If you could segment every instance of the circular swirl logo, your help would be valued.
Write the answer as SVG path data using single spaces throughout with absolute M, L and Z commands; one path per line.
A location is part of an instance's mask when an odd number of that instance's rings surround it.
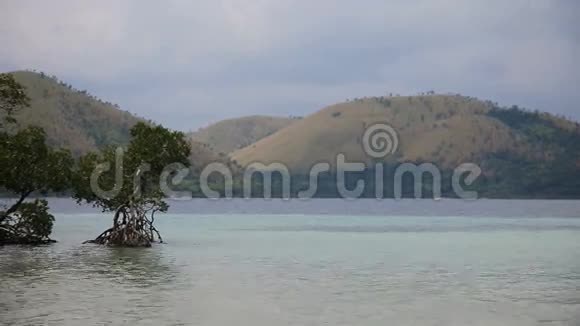
M 384 123 L 378 123 L 368 127 L 364 132 L 362 142 L 365 153 L 371 157 L 376 158 L 383 158 L 396 152 L 399 144 L 398 134 L 392 126 Z

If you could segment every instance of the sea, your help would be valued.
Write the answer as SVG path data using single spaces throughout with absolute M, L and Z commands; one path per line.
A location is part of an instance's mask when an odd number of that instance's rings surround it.
M 443 325 L 510 325 L 580 325 L 580 201 L 540 200 L 373 200 L 314 199 L 310 200 L 253 199 L 169 201 L 170 212 L 156 216 L 156 224 L 166 242 L 149 248 L 110 248 L 81 242 L 95 237 L 112 224 L 112 214 L 78 204 L 69 199 L 51 199 L 50 204 L 56 219 L 52 236 L 58 243 L 44 246 L 0 246 L 0 326 L 44 325 L 246 325 L 250 326 L 303 325 Z

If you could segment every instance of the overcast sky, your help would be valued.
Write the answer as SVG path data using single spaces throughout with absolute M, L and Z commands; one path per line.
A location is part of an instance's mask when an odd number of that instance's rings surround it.
M 1 0 L 0 5 L 0 70 L 35 69 L 52 74 L 80 89 L 86 89 L 103 99 L 118 103 L 122 108 L 180 130 L 192 130 L 224 118 L 255 114 L 287 115 L 305 115 L 323 107 L 349 98 L 394 93 L 411 94 L 421 91 L 453 92 L 565 115 L 580 121 L 580 1 L 525 0 L 471 1 L 460 0 L 374 1 L 285 0 L 131 1 L 109 0 L 89 1 L 58 1 Z

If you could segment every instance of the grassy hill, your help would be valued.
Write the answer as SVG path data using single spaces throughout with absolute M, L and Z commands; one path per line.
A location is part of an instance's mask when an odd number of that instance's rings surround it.
M 27 95 L 30 99 L 30 106 L 19 111 L 15 117 L 21 127 L 32 125 L 43 127 L 47 134 L 47 140 L 50 145 L 71 150 L 73 154 L 78 155 L 107 146 L 123 145 L 129 142 L 130 136 L 130 130 L 137 122 L 145 120 L 122 110 L 117 105 L 103 101 L 91 95 L 86 91 L 80 91 L 54 77 L 39 73 L 26 71 L 11 72 L 17 82 L 25 87 Z M 233 166 L 227 155 L 217 153 L 208 144 L 192 139 L 191 144 L 192 151 L 191 158 L 194 169 L 199 171 L 206 165 L 212 162 L 221 162 Z
M 497 106 L 493 103 L 463 96 L 443 95 L 424 95 L 426 96 L 368 98 L 341 103 L 325 108 L 266 138 L 232 153 L 231 157 L 243 166 L 255 161 L 267 163 L 276 162 L 285 162 L 292 170 L 300 171 L 308 170 L 316 162 L 334 162 L 338 153 L 344 153 L 347 159 L 353 161 L 371 162 L 372 158 L 365 154 L 361 141 L 365 128 L 376 123 L 388 123 L 398 132 L 399 144 L 397 155 L 397 161 L 425 161 L 434 162 L 443 167 L 452 167 L 462 162 L 479 161 L 491 153 L 509 152 L 524 157 L 547 159 L 554 155 L 552 148 L 539 151 L 537 143 L 520 131 L 489 113 Z M 578 124 L 546 114 L 541 114 L 540 120 L 558 129 L 580 131 Z
M 231 157 L 242 165 L 255 161 L 268 163 L 277 161 L 286 163 L 291 169 L 296 171 L 307 170 L 317 162 L 335 162 L 337 153 L 344 153 L 348 160 L 368 162 L 373 159 L 364 153 L 361 141 L 365 128 L 376 123 L 388 123 L 396 130 L 400 142 L 398 153 L 401 160 L 436 160 L 443 164 L 452 164 L 458 161 L 468 159 L 482 152 L 516 148 L 518 140 L 510 137 L 509 128 L 498 121 L 484 115 L 491 107 L 488 103 L 452 96 L 424 96 L 420 97 L 403 97 L 373 98 L 351 101 L 330 106 L 309 116 L 289 127 L 233 153 Z
M 284 118 L 253 116 L 222 121 L 191 134 L 193 167 L 198 171 L 211 162 L 221 162 L 240 172 L 239 168 L 254 162 L 268 163 L 277 162 L 285 163 L 295 175 L 305 174 L 315 163 L 324 162 L 334 164 L 337 154 L 344 153 L 348 161 L 366 162 L 370 167 L 375 160 L 363 151 L 363 134 L 368 127 L 376 123 L 387 123 L 396 130 L 399 142 L 397 151 L 385 159 L 391 166 L 404 162 L 433 162 L 447 173 L 461 163 L 472 162 L 480 165 L 484 174 L 478 185 L 489 197 L 537 197 L 580 198 L 580 127 L 578 123 L 545 113 L 525 111 L 517 107 L 501 108 L 495 103 L 464 96 L 431 94 L 427 95 L 365 98 L 332 105 L 304 118 Z M 33 72 L 20 71 L 13 73 L 15 79 L 25 87 L 31 106 L 17 113 L 16 118 L 22 126 L 36 125 L 46 129 L 49 144 L 70 149 L 76 155 L 111 145 L 126 144 L 129 139 L 129 131 L 134 124 L 143 119 L 121 110 L 115 105 L 101 100 L 84 91 L 77 90 L 56 78 Z M 326 194 L 333 197 L 334 191 L 328 187 Z
M 298 120 L 293 118 L 262 116 L 250 116 L 233 119 L 224 120 L 216 123 L 192 133 L 191 138 L 199 142 L 209 144 L 212 149 L 218 153 L 230 153 L 236 150 L 249 145 L 286 127 Z
M 562 197 L 580 193 L 580 124 L 545 113 L 525 111 L 517 107 L 501 108 L 494 103 L 457 95 L 402 96 L 357 99 L 325 108 L 277 132 L 231 154 L 231 158 L 243 167 L 253 162 L 271 163 L 276 162 L 285 163 L 293 174 L 304 174 L 316 163 L 327 162 L 334 166 L 337 154 L 343 153 L 348 161 L 365 162 L 370 167 L 375 160 L 363 151 L 362 137 L 366 128 L 376 123 L 388 123 L 398 133 L 399 144 L 397 152 L 384 159 L 391 164 L 399 164 L 403 162 L 432 162 L 444 171 L 451 171 L 461 163 L 472 162 L 481 165 L 483 172 L 483 182 L 488 192 L 495 196 L 511 197 L 532 195 Z
M 17 82 L 23 85 L 30 100 L 30 107 L 20 110 L 16 116 L 18 123 L 22 126 L 33 125 L 42 127 L 46 131 L 49 144 L 53 146 L 67 148 L 77 155 L 111 145 L 120 145 L 128 143 L 130 138 L 130 130 L 137 122 L 145 120 L 122 110 L 117 105 L 103 101 L 91 95 L 85 91 L 80 91 L 54 77 L 50 77 L 44 74 L 27 71 L 19 71 L 12 74 Z M 217 161 L 230 164 L 229 158 L 225 155 L 220 155 L 207 144 L 196 140 L 191 140 L 193 167 L 199 170 L 208 163 Z
M 127 143 L 129 139 L 129 131 L 133 125 L 142 119 L 131 114 L 120 110 L 116 105 L 101 100 L 84 91 L 77 90 L 53 77 L 40 73 L 25 71 L 12 72 L 16 81 L 23 85 L 30 100 L 30 107 L 20 110 L 15 117 L 22 126 L 33 125 L 40 126 L 46 131 L 48 144 L 69 149 L 76 155 L 100 148 L 107 145 L 115 145 Z
M 192 139 L 190 140 L 191 152 L 191 159 L 193 170 L 199 173 L 209 164 L 216 162 L 222 163 L 230 167 L 234 171 L 239 168 L 233 164 L 228 155 L 223 153 L 219 153 L 212 149 L 209 144 L 203 143 Z

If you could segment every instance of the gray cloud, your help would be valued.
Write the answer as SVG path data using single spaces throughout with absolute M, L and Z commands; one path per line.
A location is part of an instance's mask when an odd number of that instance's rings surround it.
M 419 0 L 413 1 L 333 1 L 267 0 L 147 1 L 101 1 L 97 2 L 8 0 L 0 3 L 0 69 L 7 70 L 28 68 L 46 71 L 106 99 L 117 102 L 124 108 L 178 129 L 187 130 L 227 117 L 251 114 L 304 115 L 322 107 L 352 97 L 384 94 L 389 91 L 407 93 L 432 89 L 460 93 L 498 101 L 506 105 L 515 104 L 580 118 L 578 87 L 580 80 L 580 68 L 576 61 L 580 54 L 580 5 L 573 1 L 524 0 L 504 1 Z

